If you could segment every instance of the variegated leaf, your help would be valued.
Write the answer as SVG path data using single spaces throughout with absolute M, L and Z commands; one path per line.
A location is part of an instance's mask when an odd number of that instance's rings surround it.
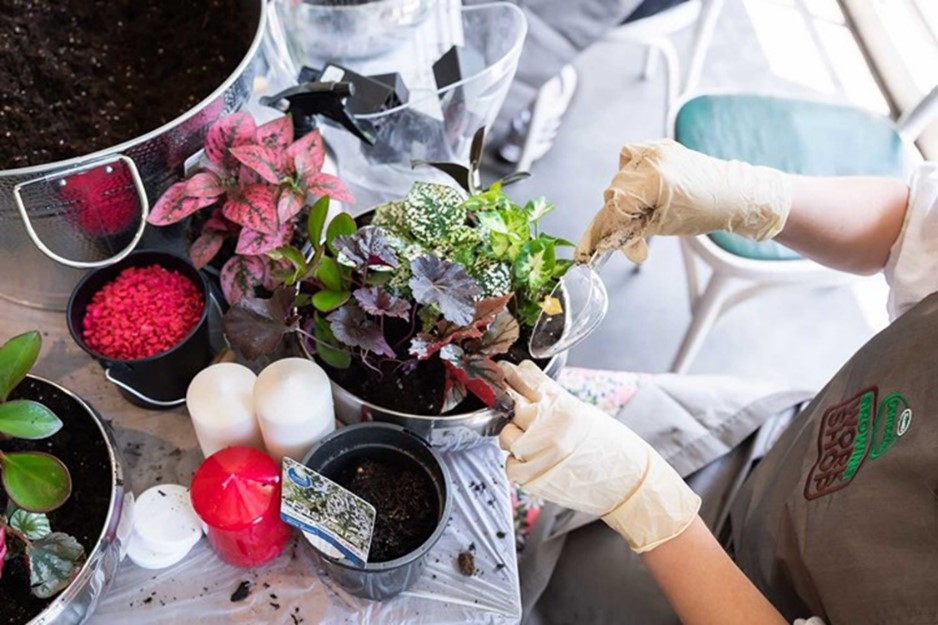
M 203 232 L 193 243 L 190 248 L 189 254 L 192 262 L 197 269 L 205 267 L 216 256 L 224 241 L 225 236 L 217 232 L 203 230 Z
M 289 187 L 282 189 L 277 206 L 277 211 L 278 217 L 281 223 L 291 220 L 302 210 L 304 199 L 303 194 Z
M 225 189 L 217 175 L 211 172 L 202 171 L 195 174 L 186 181 L 186 195 L 190 197 L 199 197 L 216 198 L 225 193 Z
M 291 117 L 285 115 L 265 123 L 257 127 L 256 134 L 256 138 L 257 142 L 278 152 L 286 150 L 293 141 L 294 135 L 294 130 Z
M 310 132 L 289 146 L 286 153 L 287 159 L 293 166 L 294 171 L 301 177 L 312 175 L 320 172 L 325 161 L 325 149 L 321 135 L 318 129 Z
M 304 178 L 309 194 L 316 197 L 328 196 L 335 201 L 350 203 L 354 201 L 354 197 L 345 184 L 338 178 L 330 174 L 322 173 L 317 173 Z
M 180 182 L 171 186 L 157 201 L 150 211 L 147 219 L 148 223 L 159 226 L 175 224 L 200 208 L 186 203 L 186 182 Z
M 268 235 L 276 234 L 279 227 L 279 222 L 275 200 L 275 187 L 263 183 L 250 185 L 242 190 L 242 194 L 228 199 L 223 208 L 223 215 L 230 220 L 243 226 Z
M 234 170 L 236 166 L 236 159 L 229 152 L 230 148 L 240 146 L 254 141 L 256 130 L 256 125 L 250 114 L 243 112 L 239 112 L 219 119 L 209 130 L 206 137 L 205 152 L 207 159 L 221 166 L 227 170 Z
M 220 273 L 221 286 L 227 302 L 232 306 L 246 296 L 253 296 L 254 288 L 262 284 L 264 280 L 267 267 L 263 257 L 235 255 L 225 263 Z
M 278 184 L 280 181 L 280 173 L 275 150 L 264 146 L 252 145 L 244 145 L 237 147 L 231 148 L 229 152 L 244 165 L 256 173 L 264 180 L 272 184 Z
M 273 235 L 268 235 L 258 232 L 246 227 L 241 230 L 235 250 L 237 254 L 256 256 L 260 256 L 289 243 L 294 231 L 294 224 L 291 222 L 282 222 L 280 229 Z

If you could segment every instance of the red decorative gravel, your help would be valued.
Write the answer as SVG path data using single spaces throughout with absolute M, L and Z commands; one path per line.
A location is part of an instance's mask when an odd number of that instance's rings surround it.
M 131 267 L 122 271 L 115 280 L 107 284 L 93 296 L 87 308 L 83 322 L 83 339 L 89 348 L 109 358 L 124 360 L 145 358 L 168 350 L 178 344 L 197 324 L 203 312 L 204 304 L 202 293 L 187 277 L 158 265 L 143 267 Z

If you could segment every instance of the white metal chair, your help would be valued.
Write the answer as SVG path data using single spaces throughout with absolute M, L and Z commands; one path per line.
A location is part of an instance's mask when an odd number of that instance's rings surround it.
M 687 99 L 675 107 L 672 117 L 672 137 L 689 147 L 716 156 L 770 165 L 796 173 L 823 175 L 883 175 L 904 176 L 921 157 L 912 143 L 938 107 L 938 90 L 937 86 L 922 102 L 895 122 L 849 107 L 817 102 L 741 94 L 706 94 Z M 687 371 L 717 319 L 733 306 L 771 289 L 796 286 L 801 287 L 837 285 L 856 279 L 852 275 L 835 271 L 805 259 L 773 242 L 759 244 L 745 241 L 727 233 L 716 233 L 712 235 L 681 238 L 681 246 L 687 277 L 692 319 L 671 366 L 671 372 L 682 373 Z M 698 278 L 698 265 L 700 261 L 711 269 L 710 278 L 702 290 Z M 681 118 L 689 106 L 704 109 L 693 112 L 699 119 L 689 121 Z M 765 147 L 777 148 L 778 153 L 770 154 Z M 697 137 L 691 131 L 701 128 Z
M 654 77 L 659 57 L 663 58 L 666 75 L 666 88 L 665 99 L 668 109 L 680 94 L 696 87 L 716 24 L 726 0 L 688 0 L 680 4 L 644 18 L 614 27 L 607 36 L 607 40 L 626 42 L 646 46 L 646 54 L 642 78 L 647 79 Z M 528 129 L 515 167 L 516 171 L 528 171 L 538 156 L 546 151 L 544 144 L 552 142 L 559 129 L 559 125 L 549 91 L 542 86 L 532 106 Z M 696 21 L 696 29 L 687 71 L 682 80 L 679 56 L 668 36 L 692 26 Z

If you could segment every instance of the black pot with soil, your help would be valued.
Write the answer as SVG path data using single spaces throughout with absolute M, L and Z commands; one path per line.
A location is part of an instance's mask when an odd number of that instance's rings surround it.
M 311 547 L 328 575 L 352 595 L 377 600 L 389 598 L 409 588 L 421 575 L 430 551 L 443 533 L 452 509 L 452 488 L 448 471 L 439 454 L 422 438 L 397 425 L 385 423 L 363 423 L 340 429 L 322 440 L 306 457 L 305 464 L 372 504 L 376 510 L 375 528 L 367 563 L 362 569 L 345 559 L 337 559 Z
M 21 557 L 6 561 L 0 583 L 0 625 L 21 625 L 38 621 L 48 625 L 70 625 L 80 623 L 89 616 L 117 570 L 122 536 L 126 525 L 119 527 L 125 503 L 124 471 L 112 434 L 106 424 L 88 404 L 59 385 L 33 376 L 29 376 L 11 392 L 10 399 L 30 399 L 40 402 L 57 414 L 64 426 L 50 438 L 34 441 L 15 439 L 0 442 L 2 451 L 41 451 L 51 453 L 64 462 L 72 476 L 72 494 L 63 506 L 48 514 L 52 529 L 72 536 L 85 548 L 86 560 L 75 578 L 67 588 L 51 599 L 39 599 L 29 592 L 29 573 Z M 0 490 L 0 506 L 6 507 L 6 495 Z

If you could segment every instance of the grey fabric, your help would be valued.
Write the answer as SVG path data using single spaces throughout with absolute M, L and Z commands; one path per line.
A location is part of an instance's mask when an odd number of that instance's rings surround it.
M 732 510 L 736 562 L 787 618 L 821 615 L 829 625 L 921 625 L 938 623 L 938 442 L 938 384 L 934 383 L 938 364 L 938 294 L 933 294 L 895 321 L 860 349 L 792 424 L 745 485 Z
M 687 376 L 661 375 L 642 385 L 617 417 L 636 431 L 672 463 L 704 501 L 700 516 L 715 530 L 725 517 L 730 496 L 737 491 L 755 456 L 765 452 L 768 435 L 754 431 L 810 394 L 803 392 L 771 392 L 775 386 L 719 376 Z M 622 539 L 594 517 L 548 504 L 542 511 L 528 539 L 519 567 L 525 624 L 554 625 L 569 623 L 631 623 L 647 625 L 676 622 L 669 607 L 639 560 Z M 775 432 L 777 424 L 765 430 Z
M 528 20 L 528 33 L 522 52 L 517 73 L 494 126 L 489 135 L 490 139 L 496 142 L 503 138 L 512 119 L 531 103 L 542 85 L 556 75 L 581 52 L 604 36 L 608 30 L 619 24 L 641 4 L 643 0 L 513 0 L 523 10 Z M 491 0 L 466 0 L 464 4 L 482 4 Z

